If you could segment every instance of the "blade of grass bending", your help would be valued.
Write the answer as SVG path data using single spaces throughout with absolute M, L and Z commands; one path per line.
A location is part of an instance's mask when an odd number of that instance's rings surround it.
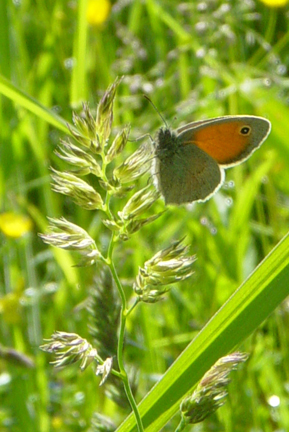
M 259 326 L 289 294 L 289 234 L 287 234 L 229 299 L 192 341 L 157 384 L 152 389 L 139 405 L 140 412 L 146 432 L 159 432 L 170 419 L 178 410 L 180 402 L 187 392 L 191 390 L 210 367 L 214 364 L 216 360 L 225 355 L 232 350 L 254 331 Z M 127 432 L 136 431 L 135 418 L 131 415 L 118 427 L 117 432 Z
M 67 127 L 67 122 L 55 113 L 42 105 L 36 100 L 15 86 L 9 81 L 4 77 L 0 74 L 0 92 L 5 96 L 13 101 L 17 105 L 19 105 L 25 108 L 43 120 L 49 123 L 60 130 L 70 134 Z

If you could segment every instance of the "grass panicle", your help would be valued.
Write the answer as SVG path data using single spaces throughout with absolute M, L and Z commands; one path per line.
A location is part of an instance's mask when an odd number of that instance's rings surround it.
M 188 256 L 188 247 L 182 245 L 180 241 L 176 241 L 170 246 L 159 252 L 144 264 L 144 268 L 139 268 L 139 272 L 133 288 L 140 301 L 143 301 L 149 303 L 154 303 L 162 299 L 164 294 L 170 289 L 167 285 L 169 285 L 186 279 L 192 275 L 192 265 L 196 259 L 195 256 Z
M 182 402 L 180 407 L 182 419 L 176 432 L 180 432 L 189 424 L 193 424 L 201 422 L 207 417 L 213 413 L 219 408 L 224 405 L 226 396 L 228 395 L 228 391 L 227 387 L 230 382 L 229 375 L 232 370 L 236 370 L 239 363 L 247 361 L 248 355 L 243 353 L 235 352 L 218 360 L 203 377 L 197 387 L 193 394 L 186 397 Z
M 73 121 L 76 130 L 73 134 L 76 141 L 83 149 L 68 141 L 62 141 L 57 155 L 63 160 L 78 168 L 72 172 L 61 172 L 53 169 L 53 190 L 69 197 L 82 208 L 88 210 L 101 210 L 106 216 L 103 222 L 104 226 L 111 229 L 111 238 L 106 254 L 100 254 L 98 244 L 85 230 L 63 218 L 50 220 L 50 233 L 41 235 L 44 242 L 58 248 L 80 252 L 82 259 L 77 266 L 88 266 L 100 261 L 98 268 L 99 273 L 95 280 L 96 287 L 91 290 L 88 311 L 90 318 L 90 332 L 104 357 L 100 357 L 97 351 L 84 339 L 74 334 L 56 332 L 42 349 L 56 354 L 55 367 L 61 367 L 81 361 L 80 369 L 84 370 L 93 360 L 97 361 L 96 375 L 102 375 L 100 385 L 106 383 L 111 373 L 115 377 L 109 380 L 108 392 L 117 403 L 124 407 L 124 393 L 116 383 L 115 375 L 123 381 L 126 396 L 134 412 L 138 426 L 138 431 L 142 431 L 143 427 L 123 360 L 124 338 L 127 317 L 141 300 L 152 303 L 163 297 L 168 290 L 167 285 L 177 281 L 184 280 L 192 274 L 191 265 L 196 258 L 186 256 L 188 247 L 180 246 L 180 242 L 175 242 L 172 246 L 157 253 L 151 260 L 146 262 L 144 269 L 140 269 L 134 289 L 137 299 L 130 308 L 113 260 L 113 251 L 117 243 L 128 240 L 130 236 L 146 225 L 156 220 L 163 212 L 144 217 L 161 196 L 151 183 L 132 194 L 127 200 L 122 209 L 113 213 L 111 203 L 121 195 L 128 193 L 132 188 L 128 186 L 123 187 L 122 183 L 131 183 L 148 171 L 151 161 L 151 151 L 147 146 L 143 146 L 118 167 L 113 170 L 113 176 L 109 178 L 107 167 L 123 152 L 128 139 L 130 129 L 126 127 L 109 143 L 113 117 L 113 103 L 117 87 L 121 81 L 117 79 L 106 91 L 99 104 L 95 122 L 87 104 L 85 104 L 83 118 L 74 114 Z M 96 177 L 100 187 L 106 192 L 104 197 L 89 183 L 79 177 L 89 174 Z M 115 288 L 120 293 L 121 305 L 115 299 Z M 116 369 L 113 369 L 113 359 L 116 355 Z
M 89 291 L 88 303 L 87 307 L 89 322 L 89 331 L 91 336 L 98 351 L 103 358 L 114 356 L 117 349 L 117 336 L 119 325 L 120 302 L 116 294 L 116 289 L 110 271 L 107 267 L 103 266 L 101 267 L 95 276 L 93 285 Z

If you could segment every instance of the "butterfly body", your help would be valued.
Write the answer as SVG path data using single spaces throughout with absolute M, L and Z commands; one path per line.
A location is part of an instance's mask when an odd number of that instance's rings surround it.
M 240 164 L 248 158 L 263 142 L 269 134 L 271 126 L 269 121 L 261 117 L 247 116 L 228 116 L 207 120 L 194 122 L 181 127 L 174 132 L 166 127 L 159 129 L 155 144 L 155 157 L 153 171 L 156 177 L 156 183 L 167 204 L 182 204 L 197 201 L 207 201 L 220 187 L 225 179 L 224 169 Z

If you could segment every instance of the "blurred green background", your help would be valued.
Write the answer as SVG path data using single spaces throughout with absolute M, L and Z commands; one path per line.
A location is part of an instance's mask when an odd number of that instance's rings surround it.
M 163 122 L 142 95 L 149 95 L 172 128 L 196 120 L 231 114 L 248 114 L 264 116 L 272 122 L 272 132 L 262 147 L 244 164 L 226 172 L 226 183 L 209 202 L 171 208 L 158 220 L 140 231 L 117 250 L 116 261 L 129 298 L 132 283 L 140 265 L 158 250 L 183 236 L 197 258 L 193 277 L 172 289 L 166 301 L 153 305 L 140 305 L 130 317 L 127 333 L 125 358 L 138 383 L 137 402 L 141 399 L 203 326 L 259 263 L 288 231 L 289 211 L 289 5 L 276 6 L 276 1 L 230 0 L 179 1 L 159 0 L 129 1 L 1 0 L 0 5 L 0 196 L 1 261 L 0 282 L 0 431 L 92 431 L 105 430 L 91 420 L 96 412 L 110 417 L 118 424 L 129 412 L 109 399 L 91 369 L 81 373 L 75 366 L 56 372 L 49 363 L 52 359 L 38 348 L 56 330 L 75 332 L 89 339 L 86 305 L 89 289 L 94 283 L 95 268 L 84 269 L 73 267 L 78 261 L 70 253 L 46 247 L 36 234 L 46 230 L 46 217 L 62 216 L 88 230 L 103 251 L 107 247 L 108 233 L 101 224 L 98 212 L 83 211 L 69 200 L 50 191 L 50 165 L 62 170 L 65 166 L 53 153 L 64 132 L 46 120 L 44 106 L 70 124 L 73 110 L 80 113 L 85 100 L 94 108 L 109 84 L 118 76 L 124 76 L 116 97 L 114 125 L 117 129 L 130 122 L 132 141 L 127 144 L 124 157 L 133 152 L 140 144 L 134 140 L 147 133 L 153 136 Z M 190 429 L 196 431 L 239 431 L 264 432 L 289 430 L 289 306 L 286 301 L 239 349 L 250 353 L 250 359 L 233 378 L 227 404 L 202 424 Z M 173 431 L 177 419 L 165 428 Z M 161 200 L 156 210 L 164 209 Z M 148 176 L 140 184 L 147 184 Z

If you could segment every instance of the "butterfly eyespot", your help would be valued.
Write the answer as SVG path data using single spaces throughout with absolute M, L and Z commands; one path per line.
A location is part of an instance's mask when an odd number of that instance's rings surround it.
M 251 127 L 246 125 L 247 126 L 242 126 L 239 132 L 241 135 L 245 136 L 250 134 L 251 132 Z

